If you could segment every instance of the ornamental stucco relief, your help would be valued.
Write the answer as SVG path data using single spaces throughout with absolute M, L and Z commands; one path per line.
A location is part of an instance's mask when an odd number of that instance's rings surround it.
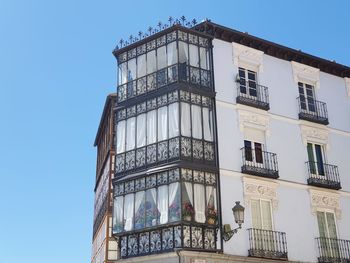
M 293 61 L 291 63 L 292 65 L 294 81 L 297 82 L 305 82 L 314 86 L 317 88 L 319 87 L 319 74 L 320 70 L 319 69 Z
M 315 142 L 326 145 L 328 149 L 329 147 L 329 132 L 327 129 L 316 127 L 308 126 L 304 125 L 300 125 L 302 137 L 304 145 L 307 145 L 307 142 Z
M 233 59 L 234 65 L 239 66 L 245 67 L 252 70 L 262 72 L 263 52 L 243 45 L 236 43 L 232 43 L 233 45 Z
M 317 210 L 328 209 L 328 210 L 332 210 L 334 211 L 337 218 L 338 219 L 342 218 L 341 217 L 340 200 L 339 194 L 332 193 L 323 191 L 318 191 L 310 189 L 311 206 L 311 210 L 313 214 L 316 214 Z
M 263 130 L 268 133 L 269 133 L 269 116 L 262 114 L 239 109 L 238 111 L 239 117 L 239 127 L 241 132 L 244 132 L 244 128 L 247 127 Z

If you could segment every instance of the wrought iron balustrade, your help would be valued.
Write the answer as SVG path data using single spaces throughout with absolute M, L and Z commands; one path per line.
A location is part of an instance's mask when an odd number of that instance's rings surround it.
M 217 239 L 217 231 L 216 227 L 212 227 L 199 225 L 195 225 L 192 223 L 191 225 L 183 224 L 176 224 L 163 227 L 159 227 L 152 229 L 148 229 L 135 233 L 119 236 L 119 243 L 121 258 L 125 258 L 153 254 L 168 252 L 179 248 L 201 250 L 208 252 L 216 252 L 218 251 L 216 243 Z
M 318 262 L 323 263 L 350 263 L 350 240 L 346 240 L 330 238 L 320 237 L 316 239 L 318 250 Z
M 241 169 L 243 173 L 265 177 L 277 179 L 279 176 L 278 168 L 277 155 L 274 153 L 246 147 L 241 148 L 242 156 L 242 165 Z
M 200 140 L 188 137 L 179 136 L 166 140 L 122 153 L 118 153 L 116 156 L 116 166 L 115 172 L 118 174 L 139 170 L 149 167 L 182 159 L 197 162 L 211 164 L 215 163 L 215 147 L 213 142 L 202 140 Z
M 135 97 L 141 95 L 154 91 L 163 87 L 174 83 L 183 82 L 188 83 L 200 88 L 209 89 L 211 88 L 211 72 L 207 70 L 196 67 L 190 66 L 185 63 L 178 63 L 159 70 L 155 72 L 139 78 L 118 86 L 117 93 L 117 100 L 119 103 Z
M 266 258 L 273 259 L 287 260 L 288 258 L 287 247 L 286 234 L 283 232 L 282 232 L 252 228 L 248 229 L 250 249 L 248 251 L 248 255 L 254 257 Z
M 327 164 L 309 161 L 305 163 L 307 168 L 308 173 L 308 177 L 307 181 L 309 185 L 313 185 L 315 186 L 334 189 L 338 190 L 341 189 L 341 185 L 339 176 L 338 167 L 334 165 Z
M 299 107 L 299 119 L 301 119 L 313 122 L 327 125 L 329 124 L 328 117 L 327 107 L 325 102 L 323 102 L 308 98 L 308 99 L 302 96 L 301 96 L 297 98 L 297 99 Z
M 270 108 L 269 103 L 269 99 L 268 88 L 251 81 L 245 81 L 241 80 L 237 82 L 237 93 L 236 102 L 242 104 L 258 108 L 265 110 L 269 110 Z

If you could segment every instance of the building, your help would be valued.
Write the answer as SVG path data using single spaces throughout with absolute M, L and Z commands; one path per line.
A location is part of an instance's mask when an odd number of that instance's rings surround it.
M 157 30 L 150 28 L 149 33 L 129 40 L 113 51 L 118 63 L 118 82 L 117 94 L 108 95 L 95 143 L 98 149 L 93 249 L 92 263 L 112 262 L 117 259 L 127 262 L 259 262 L 263 261 L 350 262 L 350 156 L 347 151 L 350 147 L 350 68 L 240 32 L 215 24 L 208 20 L 197 25 L 173 19 L 168 26 L 159 24 Z M 238 227 L 232 214 L 232 208 L 238 200 L 245 208 L 244 223 Z

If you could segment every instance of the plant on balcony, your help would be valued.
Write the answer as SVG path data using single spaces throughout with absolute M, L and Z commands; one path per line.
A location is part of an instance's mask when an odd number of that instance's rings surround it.
M 138 210 L 135 215 L 135 229 L 141 229 L 145 227 L 145 205 L 143 204 L 141 204 Z
M 169 210 L 169 221 L 171 222 L 178 221 L 180 218 L 180 207 L 178 202 L 176 201 L 175 201 L 170 205 Z
M 145 219 L 146 223 L 146 227 L 149 227 L 157 225 L 157 219 L 159 214 L 160 214 L 154 202 L 151 202 L 147 201 L 146 204 L 146 217 Z
M 194 214 L 194 209 L 192 205 L 189 201 L 188 201 L 184 203 L 183 215 L 183 219 L 187 221 L 191 221 Z
M 208 203 L 207 210 L 207 223 L 210 224 L 216 224 L 217 218 L 217 209 L 216 211 L 214 201 L 214 197 L 211 193 Z

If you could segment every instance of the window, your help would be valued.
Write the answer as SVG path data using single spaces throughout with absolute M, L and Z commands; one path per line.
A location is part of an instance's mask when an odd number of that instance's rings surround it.
M 334 213 L 331 212 L 317 211 L 317 218 L 320 237 L 321 253 L 327 257 L 333 257 L 338 258 L 339 256 L 339 248 L 337 240 L 337 231 Z
M 248 95 L 248 96 L 257 97 L 257 73 L 253 71 L 249 70 L 239 67 L 240 89 L 240 93 Z
M 307 144 L 307 149 L 309 164 L 309 166 L 311 174 L 321 175 L 325 175 L 324 166 L 324 153 L 323 146 L 318 144 L 308 143 Z
M 302 110 L 309 112 L 314 112 L 316 111 L 315 102 L 315 96 L 314 87 L 311 85 L 300 82 L 298 82 L 298 86 L 300 99 L 300 106 Z
M 249 140 L 244 140 L 245 154 L 245 160 L 248 161 L 256 163 L 263 163 L 263 157 L 262 144 L 257 142 L 247 141 Z

